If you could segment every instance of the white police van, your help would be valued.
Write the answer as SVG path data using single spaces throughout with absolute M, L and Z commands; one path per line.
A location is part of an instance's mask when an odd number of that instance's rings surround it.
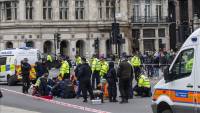
M 36 62 L 40 60 L 42 55 L 40 51 L 38 49 L 24 48 L 15 48 L 13 49 L 8 49 L 0 51 L 0 82 L 7 82 L 9 86 L 10 85 L 14 85 L 19 81 L 22 79 L 21 74 L 21 62 L 24 58 L 28 58 L 28 62 L 32 67 L 30 73 L 30 79 L 33 80 L 36 78 L 36 75 L 34 67 L 35 63 Z
M 155 85 L 153 94 L 152 99 L 153 102 L 152 107 L 154 113 L 200 113 L 200 29 L 198 29 L 190 35 L 183 45 L 172 63 L 170 67 L 165 69 L 164 72 L 164 79 L 161 80 Z

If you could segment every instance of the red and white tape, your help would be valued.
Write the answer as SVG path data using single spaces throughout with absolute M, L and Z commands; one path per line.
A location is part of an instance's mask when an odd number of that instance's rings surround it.
M 1 88 L 1 90 L 2 90 L 14 93 L 19 95 L 23 95 L 29 97 L 40 100 L 50 103 L 66 107 L 80 110 L 94 113 L 112 113 L 110 112 L 104 111 L 92 108 L 81 106 L 73 104 L 61 102 L 59 101 L 51 100 L 43 98 L 30 95 L 26 94 L 24 94 L 20 92 L 15 91 L 4 88 Z

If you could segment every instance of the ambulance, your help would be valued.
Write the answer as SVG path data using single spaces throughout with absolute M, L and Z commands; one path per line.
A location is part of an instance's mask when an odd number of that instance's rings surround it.
M 36 73 L 34 68 L 35 62 L 41 60 L 42 55 L 40 51 L 37 49 L 33 49 L 25 47 L 23 48 L 17 48 L 4 50 L 0 51 L 0 82 L 7 82 L 9 86 L 10 85 L 14 85 L 22 79 L 21 72 L 21 61 L 25 58 L 29 59 L 28 60 L 28 62 L 31 66 L 32 67 L 30 73 L 30 79 L 33 80 L 36 78 Z
M 200 29 L 198 29 L 192 33 L 185 42 L 182 46 L 180 50 L 172 63 L 169 67 L 164 69 L 164 78 L 157 83 L 154 87 L 154 89 L 152 99 L 153 105 L 152 103 L 152 108 L 154 113 L 200 113 Z

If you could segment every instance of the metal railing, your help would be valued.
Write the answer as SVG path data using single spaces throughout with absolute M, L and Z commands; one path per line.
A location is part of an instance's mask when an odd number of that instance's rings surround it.
M 170 22 L 172 21 L 168 18 L 170 17 L 164 16 L 160 17 L 154 16 L 132 16 L 132 23 L 165 23 Z

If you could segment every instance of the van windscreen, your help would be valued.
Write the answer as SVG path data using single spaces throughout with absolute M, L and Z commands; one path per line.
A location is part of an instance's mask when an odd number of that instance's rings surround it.
M 0 57 L 0 65 L 5 65 L 6 63 L 6 57 Z

